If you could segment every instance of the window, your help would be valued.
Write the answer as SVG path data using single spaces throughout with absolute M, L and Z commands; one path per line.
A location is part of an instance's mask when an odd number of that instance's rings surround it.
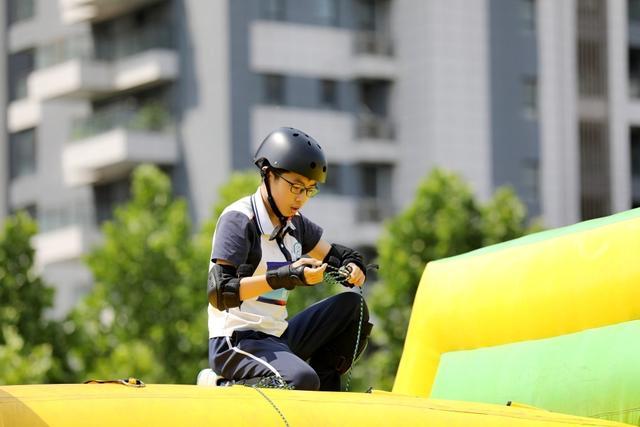
M 327 172 L 325 183 L 320 184 L 320 188 L 321 194 L 340 194 L 341 192 L 340 184 L 343 182 L 342 177 L 342 171 L 344 167 L 342 164 L 332 162 L 329 166 Z
M 285 0 L 260 0 L 260 15 L 263 19 L 274 20 L 285 20 Z
M 388 107 L 390 97 L 391 83 L 384 80 L 367 80 L 359 82 L 359 111 L 356 134 L 358 138 L 373 139 L 381 139 L 386 140 L 393 139 L 394 135 L 393 127 L 387 117 Z
M 606 123 L 600 122 L 580 122 L 579 127 L 580 161 L 581 212 L 583 220 L 604 216 L 610 214 L 610 180 L 609 157 L 609 148 Z
M 579 94 L 585 96 L 600 96 L 604 94 L 606 82 L 606 75 L 605 52 L 602 41 L 590 40 L 578 40 L 578 78 Z
M 536 159 L 525 159 L 522 164 L 523 195 L 523 199 L 526 203 L 533 204 L 537 203 L 539 198 L 539 161 Z
M 525 29 L 531 31 L 536 31 L 536 0 L 521 0 L 521 12 L 523 24 Z
M 27 80 L 29 75 L 34 69 L 34 49 L 29 49 L 11 54 L 8 61 L 9 71 L 8 87 L 9 101 L 13 101 L 27 97 Z
M 362 164 L 360 167 L 360 189 L 359 194 L 361 197 L 357 212 L 357 221 L 379 222 L 392 215 L 393 211 L 391 196 L 391 190 L 392 166 L 385 164 Z
M 98 225 L 105 221 L 112 219 L 114 209 L 119 205 L 128 201 L 130 197 L 130 178 L 126 178 L 119 181 L 94 186 L 94 196 L 96 212 L 96 218 Z
M 7 5 L 7 22 L 9 26 L 21 21 L 27 20 L 33 18 L 35 14 L 35 9 L 34 4 L 35 0 L 8 0 Z
M 629 86 L 629 96 L 632 98 L 640 98 L 640 49 L 634 48 L 630 48 L 628 56 L 628 64 Z
M 633 128 L 631 132 L 631 172 L 632 176 L 640 178 L 640 128 Z
M 36 204 L 30 204 L 16 208 L 12 208 L 10 213 L 11 215 L 15 215 L 17 213 L 22 211 L 27 213 L 33 220 L 37 220 L 37 216 L 38 212 Z
M 376 2 L 369 0 L 358 0 L 356 4 L 356 11 L 358 26 L 359 29 L 365 31 L 376 31 L 376 17 L 377 13 Z
M 10 135 L 9 139 L 10 163 L 9 167 L 10 173 L 10 179 L 13 179 L 33 174 L 36 172 L 36 138 L 35 129 L 31 129 L 15 133 Z
M 522 98 L 523 108 L 526 115 L 531 117 L 535 117 L 537 112 L 537 78 L 529 76 L 524 78 L 522 82 Z
M 333 108 L 337 108 L 337 85 L 336 81 L 332 80 L 320 80 L 320 104 L 324 107 Z
M 338 0 L 315 0 L 314 4 L 317 17 L 319 23 L 323 25 L 329 25 L 334 26 L 338 24 L 338 7 L 339 5 Z
M 172 49 L 175 45 L 173 19 L 171 7 L 171 2 L 154 2 L 129 14 L 127 14 L 92 25 L 92 37 L 95 48 L 95 58 L 110 61 L 125 57 L 155 48 L 163 48 Z
M 600 19 L 605 15 L 603 15 L 606 10 L 606 0 L 577 0 L 578 17 L 587 19 L 591 18 L 596 19 Z
M 385 117 L 387 114 L 390 95 L 391 83 L 385 80 L 367 80 L 359 83 L 359 92 L 360 112 L 363 113 L 373 114 L 378 116 Z
M 636 24 L 640 24 L 640 0 L 628 0 L 628 15 L 629 21 Z
M 631 131 L 631 181 L 632 203 L 632 207 L 635 208 L 640 206 L 640 128 L 632 128 Z
M 262 83 L 263 85 L 263 102 L 267 104 L 281 105 L 284 104 L 285 96 L 284 77 L 280 75 L 263 75 Z

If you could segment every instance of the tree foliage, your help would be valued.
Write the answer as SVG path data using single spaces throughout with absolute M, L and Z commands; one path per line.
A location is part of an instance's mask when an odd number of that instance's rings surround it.
M 44 312 L 52 306 L 53 292 L 33 270 L 34 250 L 31 244 L 31 239 L 36 233 L 37 227 L 34 221 L 24 212 L 20 212 L 15 215 L 7 218 L 0 233 L 0 383 L 7 384 L 35 383 L 45 381 L 53 365 L 52 346 L 46 342 L 54 331 L 55 323 L 45 320 Z
M 414 201 L 408 208 L 386 224 L 378 245 L 380 282 L 371 289 L 370 306 L 376 321 L 368 356 L 362 360 L 357 376 L 360 381 L 364 379 L 377 388 L 390 389 L 401 355 L 414 297 L 426 263 L 430 261 L 463 253 L 491 244 L 522 236 L 530 231 L 526 226 L 526 209 L 510 188 L 500 188 L 488 203 L 482 206 L 477 202 L 465 182 L 455 174 L 436 169 L 418 187 Z
M 70 344 L 72 348 L 70 365 L 77 375 L 94 376 L 123 376 L 133 375 L 142 377 L 147 381 L 192 383 L 199 367 L 206 366 L 206 263 L 198 258 L 193 239 L 186 201 L 174 198 L 169 178 L 152 165 L 142 165 L 134 171 L 132 185 L 132 198 L 127 204 L 116 208 L 113 220 L 103 224 L 104 243 L 88 255 L 87 262 L 94 276 L 95 282 L 92 292 L 71 314 L 66 326 L 71 332 Z

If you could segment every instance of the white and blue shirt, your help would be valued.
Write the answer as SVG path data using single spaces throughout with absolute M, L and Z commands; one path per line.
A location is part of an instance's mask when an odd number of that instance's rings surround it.
M 213 236 L 210 269 L 216 260 L 222 259 L 232 263 L 236 266 L 243 264 L 251 264 L 254 268 L 253 276 L 265 274 L 267 270 L 295 261 L 315 247 L 322 236 L 322 229 L 314 223 L 298 213 L 288 222 L 280 238 L 268 241 L 274 229 L 258 187 L 257 192 L 241 199 L 228 206 L 220 216 Z M 231 336 L 234 330 L 254 330 L 277 336 L 281 335 L 287 327 L 287 313 L 286 304 L 289 290 L 277 289 L 251 299 L 244 300 L 240 306 L 223 312 L 208 304 L 208 319 L 209 337 Z

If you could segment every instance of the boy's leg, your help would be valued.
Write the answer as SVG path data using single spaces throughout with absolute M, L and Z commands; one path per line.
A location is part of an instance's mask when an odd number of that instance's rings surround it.
M 360 326 L 360 341 L 358 347 L 358 354 L 363 350 L 368 336 L 371 330 L 367 306 L 359 294 L 352 292 L 344 292 L 321 301 L 307 308 L 291 319 L 285 333 L 289 346 L 301 359 L 308 360 L 320 378 L 320 390 L 335 391 L 340 391 L 340 376 L 348 370 L 352 363 L 356 343 L 357 333 Z M 362 324 L 360 324 L 360 305 L 362 301 Z
M 221 337 L 209 339 L 209 362 L 212 369 L 218 374 L 229 380 L 246 380 L 269 376 L 280 376 L 290 385 L 299 390 L 317 390 L 319 386 L 319 379 L 317 374 L 306 362 L 295 355 L 283 339 L 262 333 L 251 331 L 242 331 L 231 337 Z

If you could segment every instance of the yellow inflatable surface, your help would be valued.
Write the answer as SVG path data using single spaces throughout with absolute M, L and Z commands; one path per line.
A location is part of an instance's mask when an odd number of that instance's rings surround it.
M 575 417 L 533 409 L 473 403 L 433 400 L 382 392 L 364 393 L 315 392 L 271 389 L 255 389 L 243 386 L 219 387 L 168 385 L 149 385 L 143 388 L 132 388 L 115 384 L 84 384 L 80 385 L 41 385 L 0 387 L 0 427 L 41 427 L 164 426 L 341 426 L 458 426 L 462 427 L 487 426 L 524 427 L 545 426 L 615 426 L 621 424 L 593 419 Z
M 414 303 L 407 337 L 393 391 L 411 395 L 497 403 L 509 399 L 560 412 L 612 419 L 640 425 L 640 365 L 637 361 L 640 348 L 640 208 L 615 215 L 525 237 L 458 256 L 429 263 L 422 277 Z

